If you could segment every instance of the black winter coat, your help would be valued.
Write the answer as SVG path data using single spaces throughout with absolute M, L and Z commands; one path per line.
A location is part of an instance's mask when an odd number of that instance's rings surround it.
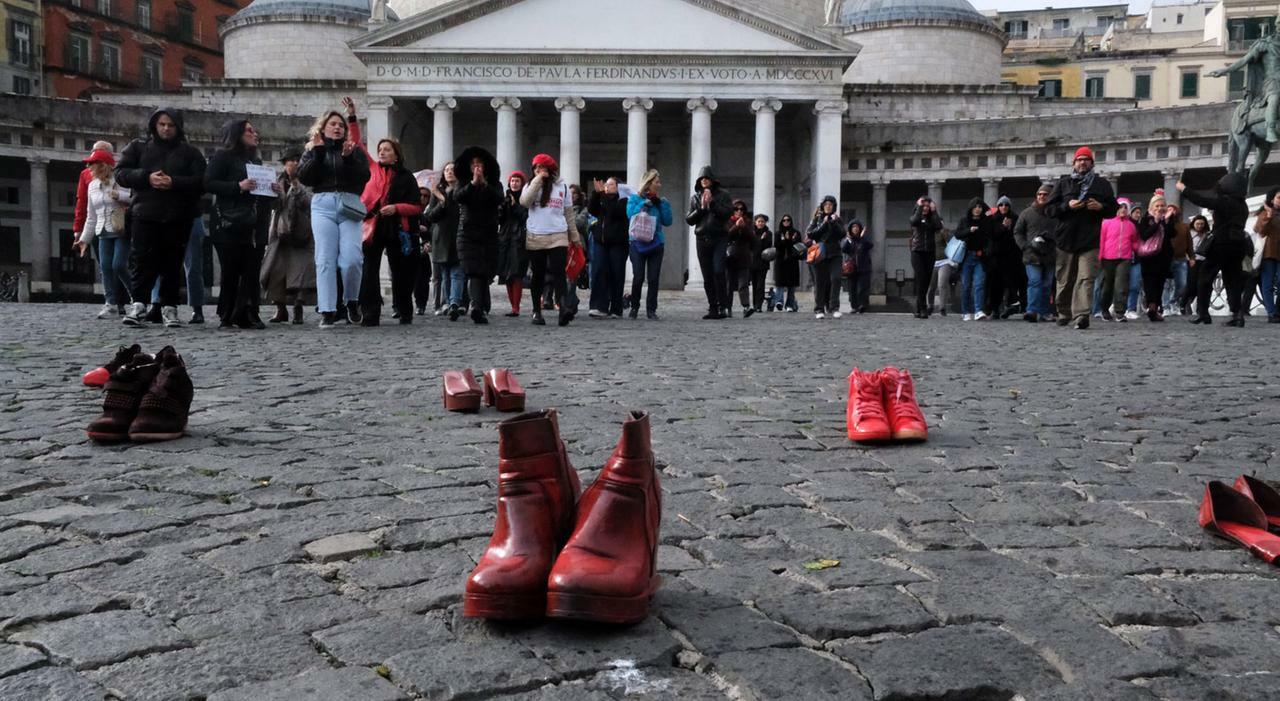
M 770 263 L 763 258 L 763 252 L 767 249 L 775 246 L 775 238 L 773 233 L 767 226 L 763 229 L 757 228 L 753 229 L 753 233 L 755 244 L 753 263 L 752 269 L 756 271 L 761 271 L 768 270 Z
M 930 211 L 927 216 L 922 213 L 921 207 L 917 206 L 914 210 L 909 222 L 911 233 L 909 247 L 910 252 L 917 252 L 934 254 L 937 247 L 936 243 L 938 234 L 943 228 L 943 223 L 936 211 Z
M 522 281 L 527 271 L 528 263 L 528 254 L 526 249 L 528 209 L 519 203 L 520 193 L 508 191 L 504 197 L 499 212 L 498 251 L 497 276 L 500 284 L 516 281 Z
M 1016 268 L 1021 269 L 1022 252 L 1016 241 L 1014 233 L 1019 216 L 1011 210 L 1005 218 L 997 210 L 991 217 L 991 237 L 988 253 L 991 262 L 1003 269 Z M 1010 219 L 1008 227 L 1003 223 L 1006 218 Z
M 221 149 L 209 160 L 204 177 L 204 189 L 215 196 L 214 209 L 214 228 L 210 233 L 212 240 L 219 243 L 251 243 L 257 247 L 265 248 L 269 231 L 274 199 L 250 194 L 241 190 L 239 183 L 247 178 L 247 164 L 261 165 L 261 160 L 255 156 L 237 150 Z M 247 211 L 253 212 L 253 225 L 245 227 L 238 227 L 231 223 L 228 215 Z
M 386 197 L 375 204 L 377 208 L 387 205 L 411 204 L 420 205 L 420 193 L 416 179 L 410 171 L 402 165 L 398 164 L 393 167 L 394 172 L 391 177 Z M 403 226 L 402 218 L 398 213 L 391 216 L 377 216 L 375 224 L 374 236 L 389 246 L 400 246 L 399 233 Z M 411 235 L 416 235 L 416 228 L 409 228 Z M 367 216 L 373 218 L 377 212 L 370 212 Z M 421 245 L 415 245 L 412 250 L 419 250 Z M 416 220 L 415 216 L 410 218 L 411 223 Z
M 754 226 L 749 216 L 732 220 L 728 230 L 729 254 L 726 265 L 736 270 L 750 270 L 753 266 L 756 250 L 756 242 L 754 234 Z
M 822 245 L 822 251 L 820 255 L 814 262 L 821 262 L 841 256 L 840 244 L 845 234 L 843 221 L 838 214 L 833 214 L 828 218 L 820 213 L 815 215 L 808 228 L 807 233 L 808 238 L 814 243 Z
M 1160 248 L 1152 256 L 1137 256 L 1135 249 L 1135 255 L 1142 264 L 1144 273 L 1149 270 L 1169 271 L 1173 257 L 1173 241 L 1177 234 L 1175 222 L 1169 218 L 1159 222 L 1150 214 L 1146 214 L 1138 224 L 1137 229 L 1140 240 L 1145 241 L 1159 234 L 1163 234 Z
M 1056 257 L 1053 235 L 1056 223 L 1033 205 L 1028 207 L 1020 214 L 1013 231 L 1014 241 L 1022 252 L 1022 262 L 1026 265 L 1053 265 Z
M 994 221 L 985 213 L 987 208 L 980 198 L 975 198 L 966 209 L 965 213 L 957 224 L 953 233 L 956 238 L 966 243 L 966 258 L 974 256 L 985 262 L 989 255 L 989 249 Z M 983 212 L 975 219 L 970 212 L 978 206 L 982 207 Z
M 432 262 L 444 265 L 456 264 L 458 260 L 457 247 L 457 238 L 459 226 L 460 210 L 454 195 L 454 188 L 444 189 L 444 200 L 433 196 L 424 215 L 431 227 Z
M 468 181 L 458 185 L 455 190 L 455 198 L 460 208 L 457 248 L 460 263 L 466 276 L 491 278 L 495 273 L 498 251 L 498 217 L 503 195 L 498 187 L 486 183 L 477 185 Z
M 1099 249 L 1100 231 L 1103 220 L 1114 216 L 1118 208 L 1114 192 L 1109 182 L 1099 174 L 1094 176 L 1087 192 L 1083 193 L 1086 200 L 1091 198 L 1097 200 L 1102 206 L 1100 210 L 1094 211 L 1084 207 L 1074 210 L 1069 207 L 1069 201 L 1081 198 L 1084 181 L 1069 174 L 1060 178 L 1046 202 L 1044 210 L 1045 214 L 1057 222 L 1054 233 L 1054 239 L 1058 249 L 1071 253 L 1082 253 Z
M 774 284 L 778 287 L 798 287 L 800 283 L 800 264 L 803 259 L 803 254 L 796 251 L 793 245 L 804 241 L 803 234 L 797 229 L 790 227 L 778 231 L 775 235 L 775 240 L 778 251 L 778 257 L 774 265 Z
M 599 244 L 606 246 L 625 246 L 629 244 L 629 219 L 627 215 L 627 200 L 615 193 L 611 194 L 592 191 L 588 204 L 588 211 L 600 221 L 600 229 Z
M 181 112 L 170 108 L 161 108 L 153 112 L 148 124 L 149 138 L 133 140 L 123 151 L 116 167 L 115 176 L 117 183 L 132 190 L 132 199 L 129 209 L 130 217 L 148 221 L 165 222 L 188 220 L 198 216 L 207 162 L 200 151 L 186 142 Z M 176 123 L 177 129 L 175 139 L 161 140 L 156 133 L 156 123 L 162 114 L 166 114 Z M 172 188 L 161 190 L 152 188 L 149 177 L 155 172 L 163 172 L 172 178 Z
M 1251 250 L 1251 240 L 1246 234 L 1244 228 L 1249 216 L 1248 207 L 1245 198 L 1247 191 L 1247 182 L 1243 174 L 1229 173 L 1219 180 L 1212 191 L 1185 190 L 1182 195 L 1187 201 L 1213 211 L 1213 225 L 1210 232 L 1212 238 L 1206 255 L 1222 265 L 1237 264 Z
M 318 193 L 329 192 L 343 192 L 360 195 L 371 176 L 368 162 L 363 149 L 356 147 L 346 156 L 342 155 L 343 141 L 325 138 L 323 144 L 310 146 L 303 154 L 298 167 L 298 180 Z
M 689 210 L 685 220 L 687 224 L 694 227 L 694 235 L 700 239 L 711 241 L 726 238 L 730 219 L 733 214 L 733 205 L 730 196 L 721 188 L 709 166 L 703 168 L 696 182 L 705 177 L 712 180 L 710 205 L 706 208 L 702 208 L 702 187 L 695 185 L 695 192 L 690 199 Z

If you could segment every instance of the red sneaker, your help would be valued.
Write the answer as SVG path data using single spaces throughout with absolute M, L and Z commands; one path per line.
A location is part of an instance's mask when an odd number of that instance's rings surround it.
M 909 371 L 888 366 L 880 371 L 884 400 L 893 439 L 900 441 L 923 441 L 927 439 L 928 430 L 925 418 L 915 398 L 914 383 Z
M 881 374 L 877 372 L 863 372 L 855 367 L 849 376 L 849 386 L 847 410 L 847 431 L 849 439 L 858 442 L 878 442 L 890 440 L 891 435 L 889 422 L 885 408 Z

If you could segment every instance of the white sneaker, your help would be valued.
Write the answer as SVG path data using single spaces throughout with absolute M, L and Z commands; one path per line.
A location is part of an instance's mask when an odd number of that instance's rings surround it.
M 178 314 L 176 306 L 166 306 L 162 308 L 161 315 L 164 325 L 170 328 L 177 327 L 182 325 L 178 317 Z
M 841 318 L 843 315 L 840 311 L 836 311 L 831 314 L 832 318 L 837 319 Z
M 787 308 L 786 311 L 788 313 L 796 313 L 798 310 L 795 308 Z
M 147 306 L 140 302 L 136 302 L 127 306 L 127 309 L 122 321 L 125 325 L 135 326 L 139 326 L 143 324 Z
M 109 304 L 104 304 L 97 316 L 98 319 L 106 319 L 114 316 L 118 313 L 115 305 Z
M 980 312 L 975 315 L 974 320 L 979 321 L 986 320 L 990 317 L 984 312 Z
M 1102 312 L 1100 311 L 1093 314 L 1093 318 L 1095 319 L 1099 319 L 1099 320 L 1103 318 Z
M 609 315 L 599 310 L 595 309 L 591 309 L 588 313 L 588 317 L 593 318 L 605 318 Z
M 441 316 L 447 313 L 447 307 L 442 307 L 440 308 L 436 308 L 433 313 L 433 316 Z
M 962 321 L 973 321 L 973 315 L 971 314 L 967 314 L 967 313 L 962 315 Z
M 1137 312 L 1133 310 L 1125 312 L 1125 318 L 1129 320 L 1136 320 L 1140 317 Z
M 815 319 L 821 320 L 826 318 L 826 317 L 825 313 L 819 312 L 815 314 Z

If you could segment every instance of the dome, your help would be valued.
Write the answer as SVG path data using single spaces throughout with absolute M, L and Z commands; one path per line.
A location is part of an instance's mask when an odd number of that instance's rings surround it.
M 330 17 L 347 20 L 367 21 L 370 16 L 370 3 L 366 0 L 254 0 L 250 5 L 233 15 L 229 24 L 245 19 L 303 15 L 307 16 Z M 388 20 L 399 20 L 398 16 L 388 8 L 387 13 Z
M 847 27 L 884 23 L 913 22 L 935 23 L 960 22 L 994 27 L 991 21 L 980 13 L 966 0 L 844 0 L 839 13 L 839 23 Z

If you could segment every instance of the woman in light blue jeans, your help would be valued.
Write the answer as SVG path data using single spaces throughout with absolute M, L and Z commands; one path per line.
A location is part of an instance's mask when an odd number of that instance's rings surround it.
M 340 273 L 349 323 L 358 324 L 362 319 L 358 302 L 363 262 L 362 239 L 362 217 L 350 209 L 363 210 L 359 197 L 370 178 L 369 163 L 363 148 L 348 139 L 348 122 L 356 122 L 354 106 L 346 97 L 348 117 L 333 110 L 321 115 L 309 132 L 310 140 L 298 165 L 298 180 L 315 191 L 311 203 L 312 231 L 315 243 L 316 285 L 321 328 L 332 328 L 335 324 L 337 305 L 337 277 Z

